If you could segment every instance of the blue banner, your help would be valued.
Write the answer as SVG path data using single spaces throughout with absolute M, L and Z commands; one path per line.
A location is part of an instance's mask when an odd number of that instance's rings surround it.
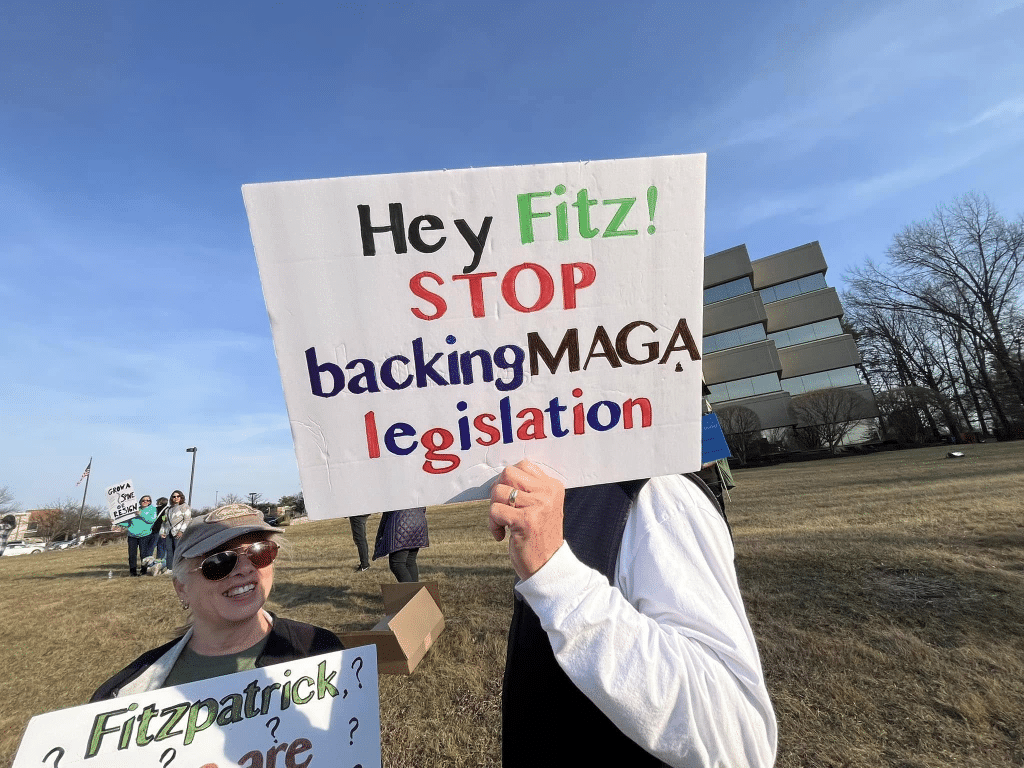
M 722 430 L 716 414 L 712 412 L 702 415 L 702 465 L 721 459 L 729 458 L 731 454 L 724 434 Z

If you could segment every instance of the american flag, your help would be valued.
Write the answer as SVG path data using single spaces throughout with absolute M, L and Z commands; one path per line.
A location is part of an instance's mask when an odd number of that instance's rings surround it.
M 80 479 L 76 484 L 76 487 L 84 480 L 89 476 L 91 468 L 91 458 L 89 462 Z

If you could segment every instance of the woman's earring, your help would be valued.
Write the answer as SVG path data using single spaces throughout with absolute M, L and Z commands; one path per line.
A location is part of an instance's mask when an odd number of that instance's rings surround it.
M 180 606 L 182 610 L 188 610 L 190 606 L 189 607 L 189 603 L 184 599 L 180 598 L 179 599 Z

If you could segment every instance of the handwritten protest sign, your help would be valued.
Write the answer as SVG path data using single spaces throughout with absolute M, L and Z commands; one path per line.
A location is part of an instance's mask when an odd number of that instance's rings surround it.
M 185 768 L 240 766 L 244 768 L 314 768 L 318 765 L 370 768 L 381 765 L 379 705 L 376 647 L 367 646 L 78 707 L 38 716 L 30 720 L 12 768 L 74 768 L 81 765 L 108 768 Z
M 137 515 L 139 510 L 139 503 L 130 479 L 107 488 L 106 495 L 108 510 L 115 524 L 120 522 L 129 520 Z
M 449 171 L 246 185 L 243 192 L 274 339 L 307 507 L 313 517 L 339 516 L 480 497 L 503 466 L 529 457 L 570 486 L 693 470 L 700 466 L 701 434 L 700 405 L 705 157 L 695 155 Z

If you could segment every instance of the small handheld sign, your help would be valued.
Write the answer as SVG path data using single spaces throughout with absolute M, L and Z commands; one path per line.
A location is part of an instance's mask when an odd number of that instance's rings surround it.
M 138 514 L 139 506 L 131 480 L 116 484 L 107 488 L 106 495 L 108 510 L 115 524 L 121 522 L 129 520 Z

